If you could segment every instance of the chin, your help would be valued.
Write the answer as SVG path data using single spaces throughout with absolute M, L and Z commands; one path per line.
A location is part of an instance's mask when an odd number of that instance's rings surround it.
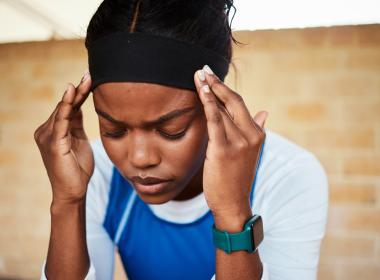
M 138 192 L 137 193 L 138 195 L 145 203 L 150 204 L 163 204 L 175 198 L 177 196 L 170 193 L 152 195 L 142 194 Z

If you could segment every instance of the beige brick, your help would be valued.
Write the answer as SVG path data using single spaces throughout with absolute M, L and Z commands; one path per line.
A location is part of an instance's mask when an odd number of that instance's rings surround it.
M 380 127 L 380 100 L 373 101 L 369 100 L 364 100 L 359 103 L 355 100 L 345 99 L 341 104 L 341 119 L 348 123 L 348 124 L 352 124 L 353 128 L 359 128 L 368 124 L 374 126 Z M 380 96 L 380 91 L 378 93 Z
M 372 155 L 374 156 L 357 156 L 347 157 L 347 160 L 344 161 L 343 170 L 344 174 L 349 175 L 363 175 L 376 176 L 380 176 L 380 156 Z
M 306 121 L 312 121 L 320 119 L 325 113 L 326 110 L 324 105 L 320 103 L 301 103 L 297 104 L 289 105 L 287 109 L 287 113 L 289 117 L 297 120 Z
M 336 264 L 329 262 L 320 262 L 318 268 L 318 279 L 321 280 L 339 280 L 339 275 L 338 277 L 339 270 L 336 265 Z
M 358 43 L 360 47 L 377 47 L 377 49 L 380 45 L 380 29 L 379 25 L 365 25 L 367 26 L 362 26 L 362 28 L 360 28 L 360 32 L 358 32 Z
M 342 236 L 329 234 L 325 237 L 322 243 L 321 250 L 321 258 L 328 258 L 335 257 L 342 261 L 344 259 L 352 261 L 353 260 L 367 259 L 368 260 L 375 257 L 375 246 L 376 242 L 375 238 L 365 237 Z
M 331 71 L 331 68 L 339 66 L 342 62 L 341 54 L 324 50 L 304 50 L 290 50 L 287 52 L 280 55 L 276 55 L 274 58 L 276 62 L 276 67 L 275 71 L 279 72 L 286 76 L 291 76 L 295 74 L 295 78 L 301 79 L 304 73 L 318 73 L 322 71 Z
M 346 67 L 350 69 L 370 71 L 379 71 L 380 69 L 380 48 L 376 47 L 367 49 L 351 50 L 350 55 L 346 55 L 345 64 Z
M 353 128 L 338 128 L 327 128 L 323 129 L 319 128 L 306 130 L 304 138 L 306 144 L 310 147 L 322 148 L 323 147 L 328 147 L 332 149 L 375 149 L 375 131 L 371 128 L 363 128 L 359 127 Z
M 357 42 L 357 38 L 358 28 L 355 26 L 346 26 L 342 28 L 332 28 L 328 29 L 328 42 L 329 46 L 336 47 L 341 47 L 345 48 L 354 46 Z
M 327 42 L 329 30 L 328 28 L 307 28 L 305 29 L 301 29 L 301 32 L 298 32 L 300 39 L 301 44 L 308 47 L 313 48 L 320 48 L 325 46 Z
M 342 159 L 333 154 L 328 155 L 322 154 L 324 155 L 321 154 L 317 155 L 318 159 L 321 163 L 325 169 L 326 173 L 329 175 L 338 175 L 341 173 L 342 165 Z
M 339 71 L 334 73 L 326 73 L 322 75 L 315 77 L 314 84 L 313 82 L 314 87 L 313 91 L 319 96 L 326 96 L 330 99 L 341 98 L 345 99 L 338 99 L 338 101 L 343 102 L 347 98 L 363 98 L 363 96 L 370 97 L 374 97 L 378 98 L 378 95 L 380 91 L 380 75 L 375 71 L 372 72 L 368 71 L 363 71 L 359 72 L 353 71 L 347 71 L 343 72 Z
M 380 209 L 376 208 L 368 207 L 358 207 L 342 206 L 330 205 L 329 212 L 328 229 L 331 230 L 350 231 L 359 233 L 380 234 Z
M 359 279 L 372 280 L 377 280 L 379 279 L 380 271 L 380 264 L 344 264 L 346 265 L 342 265 L 338 268 L 339 270 L 339 279 L 346 280 L 355 280 Z
M 373 184 L 367 184 L 341 183 L 330 183 L 330 202 L 337 204 L 352 204 L 350 203 L 359 204 L 375 204 L 377 199 L 377 187 Z
M 0 166 L 6 165 L 13 164 L 17 163 L 20 158 L 18 156 L 16 151 L 12 150 L 0 150 Z
M 376 245 L 375 250 L 376 258 L 374 258 L 380 262 L 380 238 L 379 236 L 376 240 Z

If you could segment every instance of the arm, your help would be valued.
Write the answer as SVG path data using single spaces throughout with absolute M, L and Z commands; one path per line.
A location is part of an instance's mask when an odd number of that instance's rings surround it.
M 220 230 L 232 233 L 241 231 L 245 222 L 252 214 L 250 203 L 251 186 L 255 175 L 252 171 L 256 169 L 265 138 L 264 124 L 268 114 L 266 111 L 259 112 L 252 118 L 241 96 L 225 85 L 212 71 L 207 65 L 202 70 L 198 70 L 195 74 L 194 80 L 203 106 L 207 122 L 208 142 L 203 171 L 203 189 L 207 203 L 214 217 L 215 226 Z M 223 279 L 231 280 L 236 279 L 242 280 L 247 279 L 260 279 L 262 272 L 262 265 L 258 254 L 239 251 L 227 254 L 217 248 L 216 255 L 216 276 L 218 280 Z
M 47 261 L 45 272 L 50 278 L 59 279 L 64 278 L 75 279 L 84 277 L 89 269 L 89 259 L 86 242 L 85 213 L 87 187 L 94 168 L 93 154 L 83 126 L 83 118 L 81 106 L 88 97 L 91 83 L 89 73 L 85 73 L 79 85 L 75 88 L 70 82 L 61 99 L 47 121 L 38 127 L 34 134 L 34 138 L 40 151 L 52 188 L 53 198 L 50 209 L 51 215 L 51 231 Z
M 258 279 L 262 276 L 271 279 L 314 279 L 316 275 L 320 243 L 324 233 L 327 216 L 327 180 L 323 168 L 313 155 L 303 150 L 302 156 L 291 156 L 282 161 L 283 157 L 279 157 L 280 164 L 270 185 L 271 189 L 266 191 L 261 214 L 264 226 L 264 241 L 259 250 L 260 257 L 242 252 L 236 252 L 226 256 L 223 252 L 216 252 L 216 279 Z M 252 117 L 241 96 L 229 88 L 215 75 L 209 67 L 205 66 L 202 70 L 196 72 L 194 80 L 205 111 L 209 139 L 203 171 L 203 189 L 208 204 L 214 216 L 216 226 L 225 231 L 241 231 L 243 222 L 252 214 L 249 205 L 250 188 L 253 181 L 251 174 L 257 165 L 257 160 L 266 135 L 263 129 L 267 114 L 264 110 Z
M 217 279 L 261 279 L 262 271 L 262 264 L 258 252 L 253 253 L 249 253 L 245 251 L 238 251 L 228 254 L 222 250 L 216 248 L 216 271 Z M 232 217 L 215 218 L 215 226 L 219 229 L 232 233 L 239 232 L 243 229 L 243 226 L 247 219 L 252 216 L 252 211 L 248 210 L 247 213 L 243 213 Z
M 94 154 L 95 164 L 94 172 L 89 182 L 86 197 L 86 238 L 87 248 L 90 259 L 90 266 L 87 274 L 84 280 L 103 280 L 101 279 L 107 280 L 112 279 L 114 271 L 114 245 L 104 228 L 102 224 L 106 213 L 106 209 L 108 202 L 108 198 L 109 186 L 112 174 L 112 165 L 99 140 L 91 141 L 91 146 Z M 44 263 L 41 274 L 41 280 L 46 280 L 45 271 L 45 267 L 46 261 Z
M 217 269 L 216 274 L 219 280 L 220 273 L 234 272 L 240 280 L 249 276 L 239 275 L 239 272 L 253 269 L 262 261 L 263 274 L 261 279 L 265 280 L 316 279 L 319 258 L 320 246 L 325 233 L 328 207 L 328 181 L 323 167 L 314 156 L 307 155 L 294 161 L 283 167 L 273 176 L 266 174 L 259 174 L 265 178 L 266 187 L 258 190 L 255 196 L 255 206 L 253 212 L 262 214 L 264 225 L 264 239 L 258 250 L 260 257 L 249 259 L 249 254 L 243 252 L 240 256 L 234 253 L 229 255 L 217 249 Z M 233 224 L 231 220 L 227 225 Z
M 85 212 L 85 201 L 79 201 L 76 203 L 67 204 L 59 201 L 53 201 L 51 208 L 51 231 L 47 261 L 45 272 L 47 278 L 53 278 L 53 274 L 55 279 L 81 279 L 85 278 L 90 266 L 89 258 L 86 241 Z

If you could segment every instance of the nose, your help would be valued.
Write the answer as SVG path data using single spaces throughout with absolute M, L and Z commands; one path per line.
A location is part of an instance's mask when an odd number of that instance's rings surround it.
M 133 166 L 137 169 L 145 169 L 159 164 L 161 160 L 159 151 L 154 142 L 155 142 L 153 135 L 144 135 L 144 131 L 140 133 L 136 131 L 130 136 L 130 140 L 128 144 L 128 153 L 129 157 L 128 159 Z

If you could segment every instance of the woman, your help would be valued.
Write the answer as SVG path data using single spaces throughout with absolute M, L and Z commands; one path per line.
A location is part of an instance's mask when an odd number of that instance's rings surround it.
M 126 1 L 106 0 L 99 7 L 88 26 L 86 44 L 88 50 L 90 71 L 86 73 L 77 87 L 70 84 L 49 119 L 36 130 L 35 135 L 52 187 L 53 199 L 51 206 L 51 234 L 47 259 L 43 267 L 41 279 L 112 279 L 115 247 L 118 251 L 129 279 L 290 279 L 316 279 L 320 245 L 324 235 L 327 212 L 327 182 L 324 170 L 314 155 L 273 132 L 263 129 L 268 112 L 260 111 L 252 118 L 241 96 L 223 83 L 231 58 L 231 29 L 227 19 L 233 1 Z M 89 143 L 83 128 L 81 106 L 92 90 L 102 138 Z

